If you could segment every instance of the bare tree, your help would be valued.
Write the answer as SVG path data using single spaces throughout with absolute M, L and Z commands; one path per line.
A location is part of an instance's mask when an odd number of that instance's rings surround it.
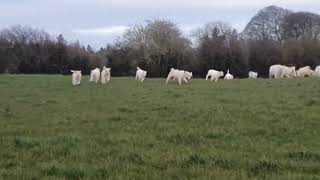
M 247 56 L 245 56 L 245 49 L 241 47 L 241 43 L 239 35 L 235 29 L 231 27 L 228 23 L 222 22 L 212 22 L 207 24 L 202 28 L 197 29 L 193 33 L 197 40 L 199 45 L 198 48 L 202 74 L 206 73 L 207 70 L 213 68 L 219 70 L 227 71 L 229 68 L 231 72 L 237 76 L 242 76 L 246 74 L 247 68 Z
M 289 10 L 274 6 L 269 6 L 259 11 L 251 20 L 248 24 L 243 32 L 244 36 L 248 39 L 248 38 L 258 40 L 262 42 L 268 40 L 274 40 L 280 43 L 281 44 L 285 38 L 284 33 L 284 18 L 293 13 Z
M 148 21 L 143 25 L 136 25 L 128 29 L 124 35 L 116 42 L 118 49 L 113 52 L 119 52 L 119 49 L 121 49 L 128 52 L 126 54 L 130 60 L 125 63 L 131 66 L 146 66 L 150 68 L 149 74 L 153 76 L 165 76 L 170 67 L 178 67 L 188 63 L 190 58 L 191 44 L 190 40 L 182 36 L 181 32 L 178 28 L 176 24 L 168 20 L 163 20 L 155 19 L 157 20 Z
M 299 13 L 295 13 L 291 14 L 285 18 L 284 29 L 285 27 L 285 35 L 287 39 L 304 40 L 317 40 L 319 39 L 320 29 L 320 16 L 317 14 L 315 14 L 307 12 L 297 12 Z

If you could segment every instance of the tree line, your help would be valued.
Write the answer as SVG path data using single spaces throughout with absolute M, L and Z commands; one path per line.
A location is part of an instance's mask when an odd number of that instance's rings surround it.
M 104 58 L 95 53 L 89 45 L 87 47 L 81 46 L 79 42 L 68 43 L 61 34 L 57 38 L 53 38 L 48 33 L 42 30 L 36 29 L 26 26 L 17 25 L 3 30 L 0 33 L 0 73 L 12 73 L 35 74 L 70 74 L 70 69 L 81 69 L 86 74 L 90 73 L 90 68 L 100 66 L 106 63 Z
M 68 74 L 70 69 L 77 69 L 82 70 L 84 74 L 88 74 L 92 68 L 105 66 L 112 67 L 112 76 L 130 76 L 134 74 L 137 66 L 147 70 L 149 77 L 165 77 L 171 67 L 191 71 L 196 76 L 203 77 L 210 68 L 226 72 L 229 68 L 233 76 L 241 78 L 247 77 L 249 71 L 256 71 L 262 76 L 267 76 L 269 67 L 274 64 L 281 64 L 298 67 L 309 66 L 314 67 L 320 64 L 320 45 L 319 41 L 320 27 L 320 15 L 308 12 L 295 12 L 275 6 L 270 6 L 261 10 L 252 18 L 243 31 L 239 32 L 229 24 L 225 22 L 214 22 L 208 23 L 192 32 L 191 38 L 185 37 L 175 22 L 165 19 L 156 19 L 132 26 L 120 37 L 114 42 L 96 52 L 88 45 L 87 47 L 81 46 L 79 42 L 69 43 L 60 35 L 54 39 L 45 31 L 23 26 L 16 26 L 0 31 L 0 73 L 37 73 Z

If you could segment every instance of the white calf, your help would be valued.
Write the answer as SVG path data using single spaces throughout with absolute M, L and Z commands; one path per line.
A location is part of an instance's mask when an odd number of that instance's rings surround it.
M 227 72 L 227 73 L 224 78 L 226 80 L 230 80 L 234 79 L 233 75 L 229 73 L 229 68 Z
M 98 82 L 100 78 L 100 70 L 101 69 L 97 68 L 93 70 L 91 70 L 90 77 L 90 82 L 93 81 L 97 83 L 98 83 Z
M 166 80 L 166 85 L 170 79 L 177 80 L 178 80 L 179 85 L 181 85 L 182 80 L 187 83 L 188 83 L 187 78 L 190 79 L 192 77 L 192 73 L 180 70 L 177 70 L 173 68 L 171 68 Z
M 147 71 L 145 71 L 141 69 L 138 67 L 137 68 L 136 75 L 135 79 L 140 81 L 143 82 L 147 74 Z
M 210 69 L 207 74 L 206 76 L 206 80 L 208 80 L 209 77 L 211 82 L 212 81 L 215 80 L 213 81 L 217 82 L 219 78 L 224 76 L 224 72 L 223 71 L 219 71 L 211 69 Z
M 319 77 L 320 77 L 320 65 L 316 67 L 314 71 L 314 76 Z
M 186 71 L 184 71 L 183 78 L 187 79 L 185 80 L 186 82 L 189 78 L 189 81 L 191 79 L 193 75 L 192 72 Z M 177 78 L 178 77 L 173 77 L 173 80 L 176 80 Z M 178 71 L 182 71 L 184 70 L 180 70 Z
M 104 66 L 102 71 L 101 74 L 101 83 L 104 84 L 105 84 L 110 81 L 111 75 L 111 71 L 110 73 L 111 69 L 112 68 L 107 68 Z
M 295 66 L 290 67 L 284 66 L 282 66 L 282 77 L 293 78 L 293 77 L 297 77 L 296 68 Z
M 306 76 L 311 77 L 314 73 L 314 72 L 311 68 L 310 66 L 306 66 L 304 67 L 303 67 L 298 70 L 297 71 L 297 76 L 300 77 L 305 77 Z
M 193 73 L 188 71 L 185 71 L 184 74 L 184 78 L 189 79 L 189 80 L 193 77 Z
M 276 65 L 274 65 L 270 66 L 269 71 L 269 78 L 281 78 L 282 76 L 282 74 L 283 66 L 278 64 Z
M 82 76 L 81 71 L 71 70 L 72 74 L 73 72 L 72 77 L 72 84 L 75 85 L 80 85 L 81 79 Z
M 254 79 L 258 78 L 258 73 L 256 72 L 250 71 L 248 75 L 250 79 Z

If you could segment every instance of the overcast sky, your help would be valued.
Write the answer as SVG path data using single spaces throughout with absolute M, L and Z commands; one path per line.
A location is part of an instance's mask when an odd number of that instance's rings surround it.
M 18 24 L 44 29 L 48 32 L 54 35 L 63 34 L 68 41 L 73 41 L 77 39 L 84 45 L 89 44 L 96 48 L 113 42 L 115 38 L 122 34 L 128 26 L 143 22 L 148 19 L 161 18 L 169 19 L 176 22 L 186 36 L 193 29 L 203 25 L 208 22 L 220 20 L 228 22 L 234 27 L 241 31 L 250 19 L 257 11 L 266 6 L 275 5 L 291 9 L 295 11 L 308 11 L 318 13 L 320 12 L 320 0 L 1 0 L 0 5 L 0 28 L 3 28 Z

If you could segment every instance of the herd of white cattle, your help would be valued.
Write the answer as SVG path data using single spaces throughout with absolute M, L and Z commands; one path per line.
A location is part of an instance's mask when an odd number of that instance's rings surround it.
M 306 76 L 310 77 L 314 76 L 315 77 L 320 77 L 320 65 L 315 68 L 313 71 L 310 66 L 306 66 L 301 68 L 297 70 L 295 66 L 290 67 L 283 65 L 278 64 L 270 66 L 269 71 L 269 78 L 283 78 L 306 77 Z M 111 68 L 103 67 L 102 71 L 98 68 L 91 70 L 90 77 L 90 82 L 99 83 L 99 79 L 103 85 L 110 81 L 111 77 Z M 170 80 L 174 80 L 178 81 L 179 85 L 183 82 L 187 83 L 193 76 L 192 72 L 171 68 L 166 80 L 166 84 Z M 223 71 L 218 71 L 210 68 L 206 76 L 206 80 L 214 81 L 217 82 L 220 78 L 224 77 L 225 80 L 231 80 L 235 78 L 228 70 L 226 75 Z M 72 85 L 80 85 L 81 80 L 82 76 L 81 71 L 71 70 L 72 74 Z M 147 73 L 148 72 L 138 67 L 137 68 L 135 79 L 142 82 L 145 80 Z M 258 73 L 251 71 L 247 74 L 250 79 L 254 79 L 258 78 Z
M 317 66 L 313 71 L 310 66 L 306 66 L 301 68 L 297 70 L 295 66 L 288 67 L 283 65 L 272 65 L 269 70 L 269 78 L 282 78 L 284 77 L 289 78 L 300 77 L 298 78 L 305 77 L 320 77 L 320 66 Z

